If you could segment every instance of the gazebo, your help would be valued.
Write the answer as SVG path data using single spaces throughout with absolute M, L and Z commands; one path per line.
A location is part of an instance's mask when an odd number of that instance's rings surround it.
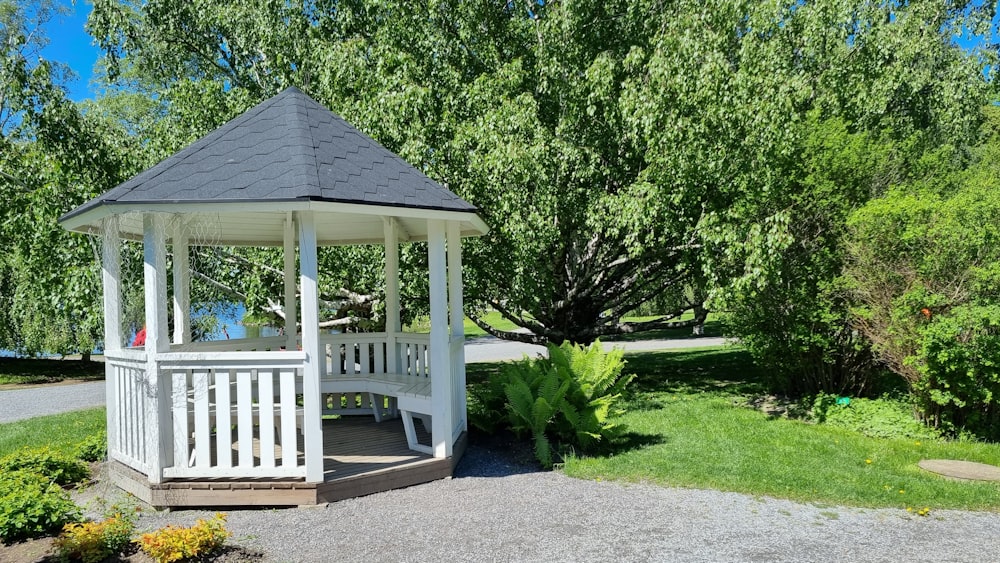
M 258 105 L 151 168 L 63 216 L 59 222 L 68 230 L 102 236 L 108 447 L 111 477 L 116 484 L 155 506 L 304 505 L 367 494 L 450 476 L 465 444 L 466 420 L 461 248 L 461 237 L 483 235 L 488 229 L 474 207 L 429 178 L 293 86 Z M 207 244 L 231 246 L 281 246 L 284 254 L 284 334 L 274 337 L 192 343 L 190 246 Z M 319 245 L 384 244 L 386 322 L 384 332 L 337 334 L 319 329 L 318 249 Z M 431 334 L 403 333 L 399 315 L 399 243 L 427 241 Z M 126 347 L 121 311 L 121 241 L 142 241 L 146 339 L 143 347 Z M 172 294 L 168 298 L 167 245 L 172 252 Z M 197 232 L 213 232 L 208 241 L 191 238 Z M 168 306 L 173 308 L 172 335 L 168 323 Z

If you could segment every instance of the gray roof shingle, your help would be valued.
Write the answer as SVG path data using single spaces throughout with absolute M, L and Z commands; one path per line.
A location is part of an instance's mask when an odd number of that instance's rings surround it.
M 63 220 L 104 204 L 125 203 L 162 203 L 253 202 L 304 200 L 429 209 L 475 213 L 476 208 L 431 179 L 296 88 L 291 87 L 247 111 L 168 158 L 65 215 Z

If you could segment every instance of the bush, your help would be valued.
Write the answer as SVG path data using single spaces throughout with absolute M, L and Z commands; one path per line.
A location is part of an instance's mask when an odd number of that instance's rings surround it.
M 144 534 L 135 541 L 145 553 L 159 563 L 181 561 L 210 554 L 221 548 L 227 538 L 232 535 L 225 527 L 226 515 L 218 512 L 213 519 L 208 520 L 198 519 L 194 526 L 188 527 L 168 526 L 154 532 Z
M 6 542 L 17 541 L 51 534 L 61 529 L 66 523 L 79 521 L 79 509 L 70 499 L 68 493 L 48 478 L 34 471 L 19 470 L 5 471 L 0 474 L 0 539 Z
M 24 448 L 0 459 L 0 474 L 8 472 L 23 470 L 37 473 L 61 486 L 77 483 L 89 477 L 89 470 L 87 466 L 76 459 L 68 455 L 47 447 L 39 448 Z
M 565 343 L 561 346 L 548 345 L 549 358 L 527 359 L 507 365 L 496 378 L 473 396 L 470 419 L 476 427 L 492 433 L 504 425 L 520 436 L 530 435 L 534 443 L 535 456 L 544 467 L 552 467 L 553 440 L 563 447 L 575 448 L 586 454 L 620 433 L 621 427 L 613 420 L 623 412 L 616 406 L 632 376 L 621 375 L 625 364 L 620 349 L 605 354 L 599 341 L 586 348 Z
M 921 331 L 923 337 L 920 348 L 911 361 L 918 369 L 920 377 L 911 388 L 928 424 L 951 434 L 960 434 L 962 430 L 990 440 L 1000 439 L 1000 329 L 1000 306 L 992 305 L 970 305 L 956 307 L 946 315 L 939 316 Z
M 97 462 L 107 459 L 107 438 L 106 431 L 103 431 L 89 436 L 78 444 L 76 451 L 77 458 L 87 462 Z
M 122 552 L 129 543 L 135 528 L 135 520 L 134 513 L 127 512 L 114 515 L 99 522 L 71 523 L 64 525 L 62 532 L 54 544 L 62 561 L 81 560 L 85 563 L 97 563 Z

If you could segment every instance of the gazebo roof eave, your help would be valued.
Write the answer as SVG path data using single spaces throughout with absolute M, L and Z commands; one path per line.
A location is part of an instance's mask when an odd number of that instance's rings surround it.
M 461 211 L 412 206 L 365 204 L 317 199 L 293 199 L 258 201 L 233 200 L 191 201 L 106 201 L 77 213 L 70 212 L 60 218 L 59 223 L 64 229 L 85 234 L 97 234 L 102 232 L 101 223 L 106 217 L 136 213 L 161 213 L 183 215 L 257 213 L 283 216 L 289 212 L 306 211 L 373 217 L 454 221 L 463 222 L 462 237 L 481 236 L 488 232 L 489 228 L 473 209 Z M 378 241 L 374 239 L 346 239 L 323 242 L 327 244 L 360 244 Z M 271 241 L 255 241 L 252 245 L 281 244 L 280 239 Z M 418 235 L 410 240 L 422 240 Z M 226 238 L 223 233 L 219 242 Z

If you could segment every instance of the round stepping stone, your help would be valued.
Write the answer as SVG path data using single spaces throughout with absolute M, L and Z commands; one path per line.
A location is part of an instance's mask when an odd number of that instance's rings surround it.
M 922 469 L 948 477 L 966 480 L 993 481 L 1000 481 L 1000 467 L 976 462 L 953 460 L 921 460 L 918 464 Z

